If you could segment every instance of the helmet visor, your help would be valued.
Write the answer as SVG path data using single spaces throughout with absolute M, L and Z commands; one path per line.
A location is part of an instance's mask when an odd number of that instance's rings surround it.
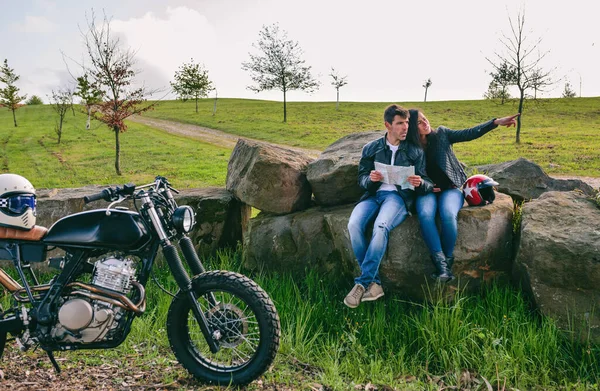
M 36 199 L 35 195 L 16 195 L 8 198 L 0 199 L 0 207 L 5 208 L 9 211 L 16 214 L 21 214 L 25 212 L 29 208 L 35 210 L 36 203 Z

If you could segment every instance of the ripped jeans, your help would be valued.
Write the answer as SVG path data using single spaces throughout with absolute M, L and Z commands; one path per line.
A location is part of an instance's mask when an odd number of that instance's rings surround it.
M 375 196 L 371 196 L 357 204 L 353 210 L 349 220 L 348 229 L 353 250 L 361 271 L 361 275 L 355 279 L 355 283 L 360 284 L 367 288 L 372 281 L 381 284 L 379 276 L 379 267 L 387 248 L 389 232 L 404 221 L 408 214 L 404 201 L 397 191 L 378 191 Z M 374 220 L 373 232 L 369 242 L 366 237 L 367 228 Z

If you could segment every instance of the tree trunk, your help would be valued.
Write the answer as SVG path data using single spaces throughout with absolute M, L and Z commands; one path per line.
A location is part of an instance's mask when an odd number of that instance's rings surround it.
M 87 106 L 88 117 L 87 119 L 86 126 L 86 130 L 89 130 L 91 125 L 91 106 Z
M 120 165 L 120 146 L 119 135 L 120 131 L 118 127 L 114 126 L 113 130 L 115 133 L 115 139 L 116 145 L 115 152 L 116 150 L 115 163 L 115 167 L 117 175 L 123 175 L 121 174 Z
M 60 117 L 58 132 L 58 144 L 60 144 L 61 140 L 62 132 L 63 120 L 64 116 L 62 114 Z
M 521 115 L 517 117 L 516 139 L 516 143 L 519 144 L 520 142 L 521 119 Z M 523 110 L 523 105 L 525 96 L 525 92 L 524 90 L 520 90 L 520 96 L 519 107 L 518 112 L 522 114 Z
M 336 106 L 336 110 L 339 110 L 339 88 L 335 89 L 337 90 L 337 97 Z
M 428 88 L 426 86 L 425 91 L 424 102 L 426 102 L 427 96 L 427 92 Z
M 15 110 L 13 107 L 12 112 L 13 116 L 14 126 L 17 127 L 16 115 L 15 114 Z
M 198 113 L 198 96 L 196 96 L 195 99 L 195 112 Z
M 213 110 L 212 114 L 214 117 L 217 109 L 217 94 L 215 91 L 215 96 Z
M 286 123 L 287 121 L 287 116 L 286 99 L 286 91 L 284 88 L 283 92 L 284 96 L 284 121 L 282 122 Z

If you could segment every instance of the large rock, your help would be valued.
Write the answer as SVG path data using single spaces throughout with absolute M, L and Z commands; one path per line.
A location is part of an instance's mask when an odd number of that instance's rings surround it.
M 305 211 L 283 216 L 260 216 L 251 220 L 244 238 L 244 264 L 249 267 L 302 273 L 308 269 L 350 278 L 359 272 L 351 248 L 347 226 L 354 205 L 329 208 L 316 207 Z M 483 207 L 465 207 L 459 214 L 459 234 L 455 253 L 456 261 L 453 269 L 459 280 L 447 285 L 446 289 L 451 292 L 455 290 L 458 283 L 470 290 L 476 289 L 483 283 L 500 278 L 508 281 L 510 275 L 512 250 L 512 221 L 513 207 L 511 198 L 500 193 L 494 204 Z M 426 297 L 427 286 L 434 283 L 427 277 L 435 270 L 429 259 L 427 248 L 422 238 L 417 218 L 412 216 L 391 232 L 387 254 L 381 265 L 381 274 L 385 289 L 395 290 L 408 297 L 419 300 Z
M 239 139 L 230 157 L 226 182 L 227 189 L 243 202 L 260 210 L 276 214 L 283 214 L 305 209 L 310 206 L 312 191 L 306 177 L 306 167 L 313 159 L 298 152 L 267 144 L 243 139 Z
M 356 202 L 364 192 L 358 185 L 357 178 L 359 163 L 363 146 L 367 143 L 383 136 L 385 131 L 372 131 L 351 134 L 340 139 L 325 149 L 321 154 L 318 159 L 309 164 L 307 170 L 307 177 L 310 184 L 317 204 L 325 206 L 339 205 Z
M 547 192 L 537 199 L 525 204 L 522 211 L 522 227 L 520 244 L 513 272 L 515 278 L 531 296 L 533 300 L 542 313 L 555 319 L 560 327 L 573 332 L 577 338 L 586 339 L 589 331 L 592 339 L 600 343 L 600 209 L 584 195 L 573 192 Z
M 498 191 L 503 193 L 508 194 L 516 200 L 528 200 L 537 198 L 542 194 L 549 191 L 570 191 L 578 188 L 587 194 L 593 194 L 593 188 L 583 181 L 576 179 L 554 179 L 549 176 L 536 164 L 531 161 L 524 158 L 497 164 L 486 165 L 475 167 L 480 171 L 491 177 L 499 183 Z

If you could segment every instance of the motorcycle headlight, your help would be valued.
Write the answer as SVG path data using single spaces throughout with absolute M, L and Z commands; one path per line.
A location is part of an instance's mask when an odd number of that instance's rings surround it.
M 189 206 L 180 206 L 174 211 L 173 216 L 173 223 L 176 229 L 181 232 L 186 233 L 191 231 L 195 223 L 194 210 Z

